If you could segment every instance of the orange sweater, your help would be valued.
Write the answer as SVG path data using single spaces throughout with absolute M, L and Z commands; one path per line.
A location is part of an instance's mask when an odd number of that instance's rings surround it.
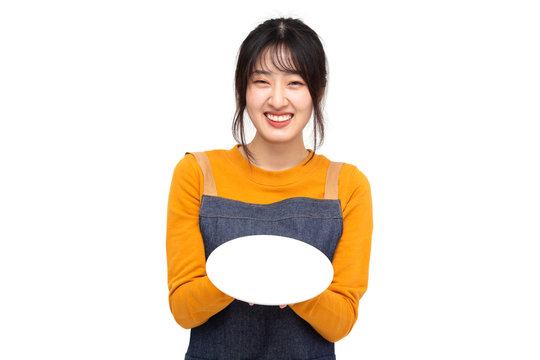
M 230 304 L 234 299 L 217 289 L 206 276 L 204 246 L 199 227 L 198 216 L 204 181 L 203 175 L 193 155 L 188 154 L 178 162 L 174 170 L 168 202 L 166 243 L 168 270 L 169 302 L 171 311 L 178 324 L 187 329 L 201 325 Z M 370 185 L 365 175 L 352 165 L 344 164 L 339 175 L 339 193 L 344 223 L 342 236 L 337 246 L 332 263 L 334 270 L 334 278 L 328 289 L 314 298 L 290 306 L 295 313 L 306 321 L 327 340 L 335 342 L 346 336 L 351 330 L 358 316 L 358 303 L 367 288 L 372 229 L 372 209 Z M 237 145 L 229 150 L 214 150 L 205 152 L 209 159 L 219 196 L 248 203 L 267 204 L 293 197 L 307 197 L 323 199 L 327 170 L 330 160 L 317 153 L 309 162 L 305 161 L 293 168 L 282 171 L 267 171 L 249 164 L 239 151 Z

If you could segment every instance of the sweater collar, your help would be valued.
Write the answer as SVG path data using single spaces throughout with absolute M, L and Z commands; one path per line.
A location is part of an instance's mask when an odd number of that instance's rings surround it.
M 315 169 L 320 161 L 320 155 L 314 154 L 312 150 L 308 148 L 309 154 L 300 164 L 288 169 L 279 171 L 271 171 L 263 169 L 249 163 L 247 159 L 241 154 L 239 148 L 242 144 L 236 144 L 233 148 L 227 151 L 227 155 L 235 167 L 238 169 L 239 173 L 244 175 L 251 180 L 259 184 L 275 186 L 281 186 L 291 184 L 296 182 L 308 175 Z

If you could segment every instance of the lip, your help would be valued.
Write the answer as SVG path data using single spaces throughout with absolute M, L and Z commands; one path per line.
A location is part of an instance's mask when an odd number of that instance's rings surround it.
M 294 115 L 293 113 L 289 112 L 277 112 L 271 111 L 267 111 L 263 113 L 266 114 L 270 114 L 276 116 L 290 115 Z
M 265 112 L 265 117 L 269 124 L 274 127 L 277 128 L 281 128 L 287 126 L 291 121 L 293 117 L 294 119 L 294 114 L 291 115 L 293 115 L 291 118 L 291 119 L 285 121 L 279 122 L 273 121 L 268 118 Z M 291 114 L 292 113 L 282 113 L 266 112 L 272 115 L 278 116 Z

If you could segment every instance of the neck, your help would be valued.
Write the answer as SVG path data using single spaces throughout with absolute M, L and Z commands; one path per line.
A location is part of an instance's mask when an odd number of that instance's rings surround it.
M 291 168 L 303 162 L 309 154 L 309 152 L 305 147 L 303 141 L 300 137 L 299 141 L 283 143 L 270 143 L 261 138 L 256 135 L 252 142 L 247 145 L 248 150 L 251 152 L 254 158 L 254 165 L 265 170 L 274 171 L 279 171 Z M 241 153 L 245 156 L 245 154 L 242 149 Z

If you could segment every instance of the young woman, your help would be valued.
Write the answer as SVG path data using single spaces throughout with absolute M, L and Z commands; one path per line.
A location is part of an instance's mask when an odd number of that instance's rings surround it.
M 313 359 L 324 360 L 335 359 L 334 344 L 350 332 L 357 318 L 358 303 L 367 288 L 372 228 L 372 210 L 370 186 L 364 174 L 351 164 L 334 162 L 314 152 L 324 135 L 323 118 L 321 104 L 326 86 L 326 56 L 317 34 L 298 19 L 280 18 L 265 21 L 252 31 L 241 45 L 238 57 L 235 80 L 237 106 L 232 131 L 237 144 L 232 149 L 187 153 L 174 169 L 168 204 L 167 233 L 168 282 L 170 307 L 175 320 L 183 327 L 192 331 L 185 359 Z M 298 239 L 316 247 L 332 261 L 334 277 L 330 286 L 321 294 L 307 301 L 279 306 L 252 305 L 235 299 L 216 288 L 207 277 L 205 268 L 206 260 L 213 250 L 227 241 L 242 236 L 260 234 L 280 235 Z M 303 140 L 303 131 L 313 114 L 314 150 L 306 149 Z M 246 145 L 244 134 L 245 110 L 256 130 L 254 138 Z

